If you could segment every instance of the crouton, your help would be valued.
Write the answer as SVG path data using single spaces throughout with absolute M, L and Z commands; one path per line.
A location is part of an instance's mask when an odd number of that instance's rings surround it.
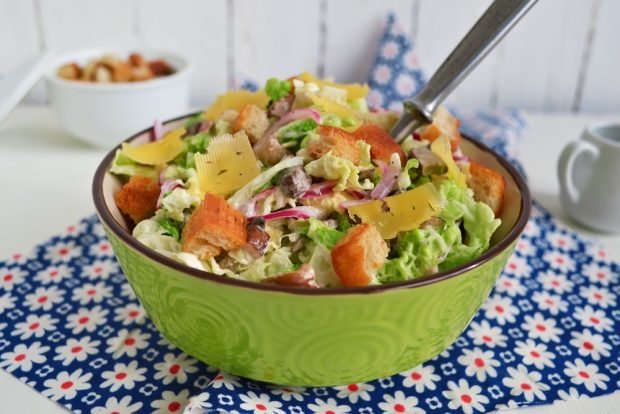
M 233 125 L 233 132 L 238 132 L 244 130 L 248 136 L 252 144 L 256 143 L 261 138 L 262 138 L 265 132 L 269 127 L 269 121 L 267 117 L 266 111 L 253 104 L 247 104 L 237 117 Z
M 420 133 L 420 137 L 422 140 L 433 141 L 442 135 L 446 135 L 450 140 L 452 152 L 458 148 L 461 140 L 461 136 L 459 131 L 460 121 L 455 117 L 444 107 L 440 106 L 436 111 L 434 115 L 432 124 L 426 126 Z
M 124 184 L 119 192 L 115 196 L 115 201 L 117 206 L 121 211 L 132 219 L 135 224 L 152 216 L 155 212 L 158 198 L 160 193 L 160 188 L 157 182 L 150 178 L 142 176 L 132 176 L 128 183 Z
M 406 162 L 407 158 L 404 152 L 401 148 L 388 133 L 379 126 L 374 124 L 365 124 L 356 129 L 353 133 L 353 136 L 358 140 L 363 140 L 371 146 L 371 158 L 384 161 L 389 162 L 392 154 L 397 153 L 401 160 L 403 166 Z
M 357 139 L 350 133 L 340 128 L 321 125 L 317 130 L 320 139 L 310 140 L 306 148 L 308 155 L 314 159 L 318 159 L 323 155 L 331 151 L 332 155 L 344 158 L 350 160 L 356 165 L 360 163 L 361 159 L 360 149 L 357 144 Z
M 246 243 L 246 235 L 245 218 L 242 213 L 230 206 L 225 199 L 217 195 L 207 193 L 201 205 L 194 210 L 183 229 L 181 241 L 183 251 L 195 254 L 203 261 L 221 254 L 222 250 L 227 251 L 238 248 Z
M 359 224 L 349 229 L 344 238 L 339 241 L 334 248 L 331 253 L 333 267 L 343 286 L 348 287 L 356 287 L 369 285 L 375 281 L 376 272 L 383 266 L 388 254 L 388 247 L 375 226 L 370 224 Z
M 504 197 L 506 183 L 505 179 L 501 174 L 494 170 L 484 166 L 472 160 L 469 165 L 469 169 L 468 184 L 472 189 L 474 193 L 474 197 L 477 201 L 481 201 L 488 205 L 494 212 L 497 217 L 501 211 Z

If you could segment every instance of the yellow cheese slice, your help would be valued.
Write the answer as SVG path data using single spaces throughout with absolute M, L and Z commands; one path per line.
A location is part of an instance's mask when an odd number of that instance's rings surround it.
M 233 135 L 227 134 L 213 138 L 204 154 L 198 154 L 194 155 L 198 180 L 202 194 L 211 193 L 224 196 L 240 188 L 260 174 L 260 168 L 245 131 L 241 131 Z
M 441 197 L 432 183 L 428 183 L 406 192 L 386 198 L 382 201 L 376 200 L 350 207 L 348 211 L 350 216 L 358 216 L 362 222 L 375 225 L 384 239 L 393 239 L 399 232 L 412 230 L 419 227 L 424 222 L 436 216 L 440 212 Z
M 187 132 L 183 127 L 169 132 L 161 139 L 157 141 L 136 146 L 125 143 L 122 144 L 122 152 L 131 159 L 141 164 L 152 165 L 162 165 L 173 159 L 184 150 L 183 142 L 181 137 Z
M 319 108 L 322 112 L 335 114 L 336 115 L 346 117 L 346 116 L 351 117 L 358 119 L 359 117 L 359 112 L 352 108 L 348 107 L 328 98 L 312 93 L 305 92 L 306 94 L 311 100 L 313 104 Z
M 355 83 L 351 84 L 340 84 L 327 81 L 314 77 L 313 75 L 307 72 L 305 72 L 296 77 L 305 82 L 311 82 L 316 84 L 321 87 L 324 86 L 328 86 L 336 88 L 343 89 L 347 91 L 347 99 L 351 100 L 355 100 L 361 98 L 365 98 L 369 91 L 368 85 Z
M 234 91 L 230 91 L 223 95 L 218 96 L 215 101 L 207 110 L 205 115 L 208 120 L 214 121 L 225 111 L 229 109 L 235 110 L 239 113 L 247 104 L 253 104 L 265 109 L 269 101 L 269 98 L 263 90 L 252 92 L 245 90 L 236 90 Z
M 431 151 L 437 155 L 444 163 L 447 167 L 446 176 L 456 181 L 459 186 L 466 187 L 466 177 L 465 175 L 456 164 L 453 158 L 449 139 L 444 135 L 443 135 L 433 141 L 430 147 Z

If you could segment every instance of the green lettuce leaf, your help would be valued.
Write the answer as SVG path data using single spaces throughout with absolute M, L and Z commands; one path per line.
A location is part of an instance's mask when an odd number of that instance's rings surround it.
M 153 166 L 148 166 L 139 164 L 128 157 L 120 149 L 116 151 L 115 157 L 112 163 L 112 167 L 110 168 L 110 172 L 117 175 L 132 176 L 145 176 L 157 180 L 158 178 L 158 170 Z
M 414 279 L 438 271 L 448 270 L 466 263 L 474 259 L 486 251 L 489 247 L 491 237 L 500 224 L 500 220 L 495 218 L 492 210 L 485 204 L 481 202 L 476 202 L 470 189 L 461 187 L 451 180 L 446 180 L 438 187 L 445 204 L 439 217 L 443 220 L 439 226 L 419 228 L 399 235 L 395 248 L 396 257 L 387 261 L 378 273 L 378 280 L 383 283 Z
M 180 243 L 173 237 L 166 234 L 167 230 L 162 227 L 158 221 L 151 219 L 146 219 L 138 223 L 135 227 L 132 233 L 136 239 L 145 245 L 159 252 L 178 253 L 181 249 Z
M 239 277 L 245 280 L 252 281 L 259 281 L 268 277 L 296 270 L 289 257 L 291 252 L 287 247 L 282 247 L 267 254 L 251 263 L 247 269 L 239 273 Z
M 184 188 L 177 188 L 162 198 L 162 208 L 166 216 L 167 217 L 179 222 L 183 222 L 185 218 L 184 213 L 185 210 L 200 205 L 201 199 Z
M 323 178 L 329 180 L 338 180 L 338 184 L 334 187 L 334 191 L 341 191 L 348 188 L 360 190 L 365 189 L 371 189 L 375 186 L 367 180 L 360 184 L 359 180 L 360 168 L 358 167 L 349 160 L 335 156 L 329 152 L 316 160 L 314 160 L 305 165 L 305 171 L 310 175 Z
M 306 236 L 316 243 L 325 247 L 330 250 L 344 237 L 345 233 L 330 227 L 322 221 L 314 218 L 311 218 L 307 220 L 299 220 L 291 225 L 294 225 L 294 230 L 300 234 Z
M 271 78 L 267 80 L 264 88 L 266 93 L 272 101 L 276 101 L 284 97 L 289 94 L 291 88 L 290 83 L 286 80 L 280 80 L 276 78 Z
M 301 144 L 308 134 L 316 129 L 318 125 L 312 118 L 307 118 L 295 121 L 281 128 L 275 133 L 278 140 L 284 147 L 289 149 L 294 152 L 296 152 L 300 148 Z
M 323 245 L 316 245 L 313 250 L 308 263 L 314 269 L 316 282 L 322 287 L 337 287 L 342 286 L 338 276 L 334 271 L 331 258 L 331 251 Z

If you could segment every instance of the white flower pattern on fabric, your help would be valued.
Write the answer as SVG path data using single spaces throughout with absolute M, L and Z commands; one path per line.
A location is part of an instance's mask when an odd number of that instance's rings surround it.
M 262 393 L 258 395 L 250 390 L 246 395 L 242 394 L 238 395 L 243 402 L 240 407 L 248 412 L 255 414 L 285 414 L 285 412 L 279 408 L 282 407 L 282 403 L 275 401 L 271 401 L 270 397 L 266 394 Z
M 475 376 L 478 381 L 484 382 L 487 378 L 487 376 L 492 377 L 497 377 L 497 373 L 496 368 L 501 365 L 499 361 L 493 358 L 495 353 L 492 351 L 484 351 L 477 347 L 472 350 L 464 349 L 462 355 L 457 358 L 458 363 L 466 367 L 464 372 L 468 376 Z
M 100 384 L 104 389 L 109 387 L 111 392 L 115 392 L 122 388 L 129 390 L 133 389 L 137 382 L 145 381 L 146 377 L 142 374 L 146 373 L 147 369 L 138 367 L 138 362 L 134 360 L 128 364 L 120 363 L 115 364 L 112 371 L 104 371 L 102 374 L 102 378 L 106 380 Z
M 614 321 L 606 316 L 605 312 L 601 310 L 595 310 L 591 305 L 587 305 L 584 307 L 577 307 L 575 311 L 575 318 L 581 322 L 583 326 L 588 328 L 592 328 L 598 332 L 612 331 L 613 329 Z
M 119 400 L 113 396 L 106 401 L 105 406 L 100 406 L 93 408 L 92 413 L 95 414 L 131 414 L 138 413 L 141 408 L 142 408 L 143 404 L 139 402 L 132 403 L 132 400 L 130 396 L 125 396 Z
M 547 345 L 540 343 L 538 344 L 530 338 L 525 341 L 516 341 L 516 345 L 515 352 L 522 356 L 524 365 L 533 365 L 538 369 L 544 369 L 546 366 L 551 368 L 555 366 L 553 360 L 555 355 L 551 352 L 547 350 Z
M 126 329 L 121 329 L 116 336 L 109 338 L 106 342 L 108 346 L 105 351 L 112 354 L 113 358 L 117 359 L 125 355 L 131 358 L 136 357 L 139 351 L 143 350 L 149 346 L 148 341 L 152 335 L 150 334 L 136 329 L 129 331 Z
M 414 387 L 416 393 L 421 393 L 427 390 L 436 390 L 436 382 L 440 380 L 440 376 L 434 373 L 435 369 L 432 365 L 426 365 L 422 364 L 410 370 L 401 373 L 398 375 L 404 376 L 403 382 L 403 386 L 409 388 Z
M 485 345 L 491 348 L 498 347 L 506 347 L 507 336 L 503 335 L 501 327 L 492 327 L 487 320 L 481 320 L 479 323 L 475 321 L 471 323 L 467 333 L 469 337 L 473 339 L 474 345 Z
M 583 384 L 588 391 L 593 392 L 598 388 L 606 390 L 607 386 L 606 382 L 609 381 L 609 376 L 599 372 L 599 368 L 594 364 L 586 364 L 582 359 L 578 358 L 573 362 L 567 361 L 565 364 L 564 374 L 571 378 L 571 382 L 576 385 L 581 385 Z
M 157 371 L 154 378 L 162 380 L 163 384 L 169 384 L 175 381 L 181 384 L 187 382 L 187 374 L 196 372 L 199 369 L 196 367 L 197 361 L 184 353 L 177 355 L 173 353 L 167 353 L 164 357 L 164 361 L 155 364 L 154 366 Z
M 56 286 L 51 286 L 49 287 L 39 287 L 32 293 L 26 295 L 25 298 L 24 304 L 28 306 L 31 311 L 43 310 L 44 311 L 50 311 L 55 305 L 63 302 L 64 298 L 65 290 L 61 290 Z
M 182 413 L 189 400 L 189 390 L 185 389 L 177 393 L 170 391 L 163 391 L 160 399 L 152 402 L 150 407 L 155 409 L 151 414 L 169 414 Z
M 522 324 L 522 328 L 528 332 L 530 337 L 534 339 L 539 339 L 545 342 L 553 341 L 554 342 L 560 342 L 560 337 L 558 336 L 564 332 L 561 328 L 556 327 L 556 321 L 553 319 L 546 319 L 542 314 L 537 312 L 533 316 L 527 315 L 524 318 L 525 322 Z
M 25 280 L 26 272 L 18 268 L 12 267 L 14 268 L 3 267 L 5 268 L 0 268 L 0 289 L 3 289 L 8 292 L 12 291 L 15 286 L 20 284 Z
M 98 355 L 98 347 L 100 344 L 100 340 L 91 340 L 91 336 L 85 336 L 78 339 L 70 338 L 67 341 L 65 345 L 59 346 L 56 350 L 56 355 L 53 360 L 61 361 L 63 366 L 68 366 L 74 361 L 84 361 L 92 355 Z
M 515 323 L 515 316 L 519 314 L 519 309 L 512 304 L 512 300 L 508 297 L 503 297 L 499 295 L 494 295 L 485 301 L 483 305 L 483 309 L 485 312 L 485 317 L 489 319 L 494 319 L 498 324 L 503 325 L 507 323 Z
M 25 321 L 17 323 L 14 330 L 10 334 L 14 336 L 18 336 L 22 341 L 33 336 L 37 338 L 43 337 L 47 332 L 51 332 L 56 329 L 56 325 L 59 321 L 53 318 L 48 314 L 38 316 L 34 314 L 29 314 Z
M 448 381 L 448 391 L 443 391 L 443 395 L 450 400 L 448 407 L 453 410 L 459 409 L 466 414 L 472 414 L 474 411 L 485 412 L 485 405 L 489 403 L 489 399 L 485 396 L 481 394 L 482 389 L 479 385 L 470 386 L 468 382 L 464 379 L 460 379 L 457 383 L 453 381 Z
M 507 377 L 502 380 L 503 384 L 511 388 L 510 394 L 514 396 L 523 396 L 526 401 L 530 402 L 537 398 L 541 400 L 546 400 L 545 392 L 551 388 L 548 385 L 541 382 L 542 376 L 538 371 L 528 371 L 524 365 L 519 364 L 516 369 L 508 366 L 508 371 L 509 377 Z
M 80 308 L 76 313 L 70 314 L 67 318 L 67 322 L 65 326 L 67 329 L 71 329 L 73 334 L 76 335 L 84 331 L 92 333 L 100 326 L 105 324 L 107 320 L 106 316 L 109 312 L 109 310 L 105 309 L 98 305 L 90 309 L 84 308 Z
M 19 368 L 24 372 L 28 372 L 32 370 L 34 364 L 41 364 L 46 362 L 47 358 L 44 354 L 50 350 L 50 347 L 42 345 L 38 340 L 29 345 L 21 344 L 16 345 L 12 351 L 4 353 L 0 355 L 0 368 L 2 368 L 8 372 L 12 372 Z
M 414 396 L 407 396 L 401 391 L 397 391 L 392 395 L 387 394 L 383 396 L 384 401 L 377 404 L 382 411 L 382 414 L 399 414 L 403 413 L 410 414 L 425 414 L 424 410 L 418 407 L 418 399 Z
M 599 360 L 603 357 L 609 357 L 610 355 L 611 346 L 605 342 L 603 336 L 598 334 L 593 334 L 588 328 L 581 332 L 573 332 L 570 334 L 574 337 L 570 340 L 570 344 L 577 349 L 579 355 L 584 357 L 589 356 L 595 361 Z
M 91 388 L 90 380 L 92 377 L 92 373 L 86 373 L 82 374 L 83 370 L 81 368 L 71 373 L 65 371 L 59 372 L 56 378 L 44 380 L 44 386 L 47 388 L 41 393 L 45 396 L 55 401 L 57 401 L 61 399 L 70 400 L 76 397 L 79 391 L 87 390 Z

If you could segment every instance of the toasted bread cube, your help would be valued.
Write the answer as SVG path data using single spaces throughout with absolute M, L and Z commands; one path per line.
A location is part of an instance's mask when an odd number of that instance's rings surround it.
M 233 125 L 233 132 L 238 132 L 244 130 L 248 136 L 252 144 L 256 143 L 264 135 L 270 124 L 265 110 L 262 109 L 256 105 L 252 104 L 247 104 L 237 117 Z
M 135 224 L 152 216 L 155 212 L 158 198 L 160 193 L 160 188 L 157 182 L 150 178 L 142 176 L 132 176 L 128 182 L 122 186 L 121 190 L 115 195 L 115 201 L 118 208 L 132 219 Z
M 389 162 L 392 154 L 396 152 L 399 156 L 403 165 L 406 163 L 407 158 L 404 152 L 401 148 L 388 133 L 379 126 L 374 124 L 366 124 L 361 126 L 353 132 L 353 136 L 358 140 L 363 140 L 371 146 L 371 158 L 374 159 Z
M 202 260 L 206 260 L 220 254 L 222 250 L 229 251 L 240 247 L 246 243 L 246 231 L 244 215 L 229 205 L 225 199 L 217 195 L 207 193 L 201 205 L 195 209 L 189 218 L 183 230 L 181 242 L 183 251 L 195 254 Z
M 470 161 L 469 170 L 468 184 L 472 189 L 474 193 L 474 197 L 477 201 L 481 201 L 488 205 L 494 212 L 497 217 L 501 211 L 503 203 L 506 185 L 505 179 L 501 174 L 494 170 L 484 166 L 474 161 Z
M 461 140 L 461 136 L 459 131 L 460 121 L 455 117 L 444 107 L 440 106 L 436 111 L 433 117 L 433 122 L 424 128 L 420 134 L 421 140 L 433 141 L 442 135 L 446 135 L 450 140 L 452 152 L 458 148 Z
M 331 151 L 333 155 L 347 159 L 351 161 L 356 165 L 360 163 L 361 159 L 360 150 L 357 144 L 357 139 L 350 133 L 340 128 L 322 125 L 317 130 L 319 136 L 319 140 L 311 140 L 308 144 L 306 149 L 309 156 L 316 159 Z
M 62 66 L 58 69 L 58 76 L 65 79 L 75 80 L 80 78 L 81 72 L 81 68 L 75 63 L 70 63 Z
M 383 265 L 387 257 L 389 249 L 387 245 L 374 225 L 368 224 L 359 224 L 349 229 L 344 238 L 339 241 L 332 251 L 331 255 L 333 267 L 343 286 L 348 287 L 356 287 L 369 285 L 375 281 L 376 277 L 376 273 Z

